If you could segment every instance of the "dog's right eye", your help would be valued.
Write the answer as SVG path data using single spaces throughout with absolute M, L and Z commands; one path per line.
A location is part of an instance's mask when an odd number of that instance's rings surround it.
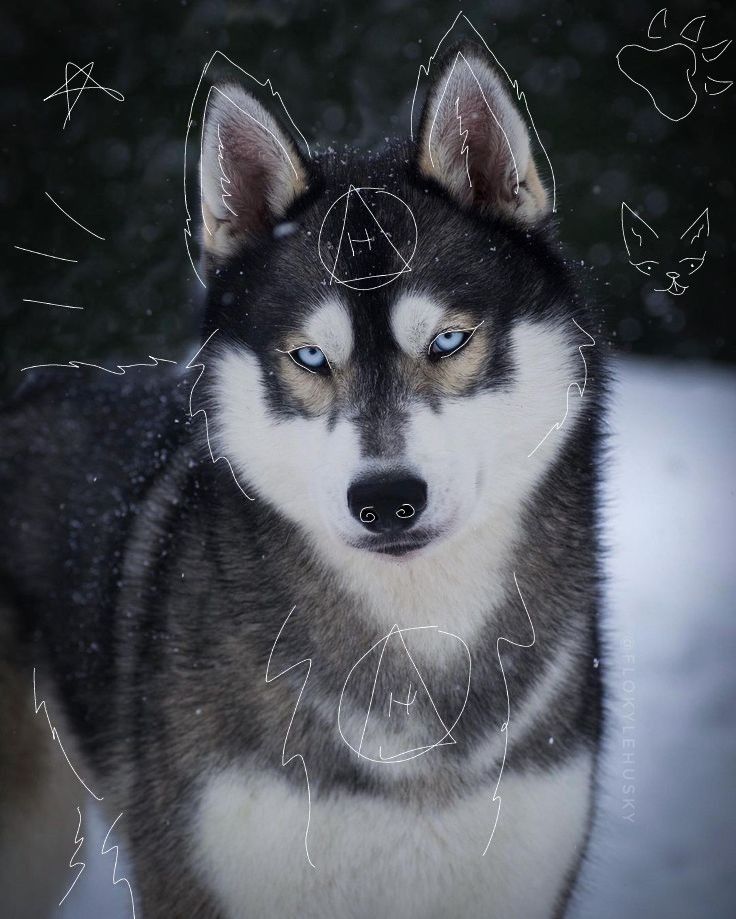
M 295 363 L 302 368 L 310 372 L 325 375 L 329 375 L 331 371 L 329 363 L 325 355 L 320 348 L 313 346 L 305 346 L 288 351 L 288 354 Z

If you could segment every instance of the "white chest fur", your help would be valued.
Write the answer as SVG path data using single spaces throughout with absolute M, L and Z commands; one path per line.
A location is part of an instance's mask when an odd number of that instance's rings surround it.
M 380 916 L 395 919 L 477 919 L 540 919 L 551 916 L 556 898 L 584 840 L 590 797 L 591 758 L 583 755 L 559 770 L 505 775 L 500 787 L 501 812 L 491 846 L 483 856 L 494 822 L 497 804 L 492 802 L 492 788 L 463 799 L 444 809 L 403 806 L 370 796 L 339 793 L 326 798 L 313 796 L 307 846 L 315 868 L 306 860 L 305 839 L 308 812 L 307 793 L 260 771 L 231 770 L 211 776 L 198 803 L 194 831 L 194 850 L 198 868 L 228 919 L 276 916 L 286 919 L 366 919 Z M 296 760 L 285 768 L 301 769 Z

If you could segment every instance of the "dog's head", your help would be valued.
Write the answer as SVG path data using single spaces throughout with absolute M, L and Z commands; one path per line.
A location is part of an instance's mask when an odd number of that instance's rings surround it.
M 571 320 L 574 298 L 549 227 L 550 202 L 531 157 L 528 129 L 512 101 L 509 82 L 478 49 L 464 47 L 437 66 L 416 137 L 365 157 L 345 150 L 308 158 L 277 119 L 239 85 L 224 84 L 211 90 L 201 143 L 202 231 L 208 291 L 207 332 L 218 331 L 204 353 L 210 427 L 216 452 L 226 455 L 244 488 L 300 525 L 313 539 L 342 557 L 413 560 L 481 527 L 498 525 L 516 510 L 557 452 L 554 436 L 535 448 L 566 412 L 567 384 L 584 376 L 577 350 L 581 337 Z

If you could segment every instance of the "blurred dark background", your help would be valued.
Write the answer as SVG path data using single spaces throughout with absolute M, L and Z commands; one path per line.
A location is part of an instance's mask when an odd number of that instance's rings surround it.
M 183 143 L 190 103 L 202 67 L 217 48 L 261 80 L 270 76 L 309 142 L 378 146 L 387 135 L 408 134 L 410 103 L 418 72 L 461 7 L 449 0 L 375 0 L 336 4 L 313 0 L 177 0 L 136 4 L 107 1 L 40 3 L 6 5 L 0 14 L 0 47 L 5 71 L 0 100 L 4 168 L 0 182 L 5 238 L 0 294 L 3 328 L 0 386 L 6 391 L 19 383 L 21 366 L 74 359 L 110 364 L 145 360 L 148 354 L 180 360 L 197 340 L 200 293 L 184 248 Z M 660 3 L 547 0 L 470 0 L 462 7 L 512 76 L 519 80 L 555 169 L 561 234 L 569 253 L 588 274 L 592 292 L 606 308 L 613 345 L 627 351 L 726 362 L 736 361 L 736 315 L 731 277 L 736 233 L 734 137 L 736 86 L 716 97 L 702 95 L 692 115 L 674 124 L 658 114 L 647 95 L 618 71 L 615 54 L 623 44 L 646 41 L 647 25 Z M 645 278 L 628 265 L 618 220 L 623 199 L 662 235 L 678 236 L 707 205 L 710 210 L 710 237 L 706 262 L 684 296 L 652 295 Z M 673 40 L 691 18 L 706 13 L 703 45 L 736 36 L 734 4 L 679 0 L 668 5 Z M 66 62 L 84 66 L 94 60 L 93 79 L 125 95 L 121 104 L 99 91 L 83 92 L 65 129 L 65 96 L 42 100 L 63 83 Z M 698 73 L 731 80 L 736 73 L 736 45 Z M 67 220 L 46 197 L 45 192 L 106 241 L 97 240 Z M 16 245 L 79 260 L 73 264 L 24 253 Z M 85 307 L 80 311 L 23 302 L 23 297 Z

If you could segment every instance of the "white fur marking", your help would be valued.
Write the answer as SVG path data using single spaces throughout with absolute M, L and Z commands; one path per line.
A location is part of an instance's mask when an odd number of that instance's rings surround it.
M 439 330 L 445 315 L 444 310 L 429 298 L 418 294 L 404 294 L 394 305 L 391 315 L 391 329 L 396 341 L 405 352 L 413 356 L 425 355 L 431 336 Z
M 344 305 L 337 298 L 331 297 L 320 304 L 309 317 L 304 328 L 305 344 L 313 344 L 319 347 L 326 355 L 331 365 L 344 365 L 349 358 L 353 347 L 353 333 L 351 319 Z
M 283 919 L 321 919 L 338 916 L 360 919 L 377 916 L 399 916 L 403 919 L 444 919 L 448 916 L 478 919 L 494 916 L 547 919 L 583 842 L 588 818 L 591 759 L 584 755 L 557 770 L 508 775 L 504 781 L 504 811 L 488 858 L 479 855 L 487 830 L 490 793 L 484 789 L 445 806 L 418 808 L 373 796 L 336 793 L 313 801 L 312 847 L 321 870 L 314 872 L 303 857 L 302 833 L 306 807 L 304 795 L 277 776 L 251 768 L 226 770 L 211 777 L 199 802 L 193 836 L 200 875 L 216 895 L 227 919 L 277 915 Z

